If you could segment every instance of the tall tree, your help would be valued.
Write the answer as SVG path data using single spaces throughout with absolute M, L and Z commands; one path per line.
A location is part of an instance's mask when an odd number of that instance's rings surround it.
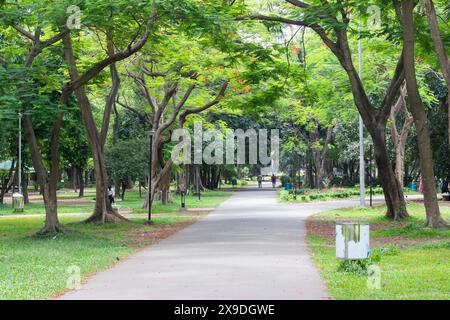
M 449 149 L 450 147 L 450 57 L 449 57 L 445 47 L 439 26 L 438 21 L 436 10 L 433 0 L 425 0 L 426 12 L 428 18 L 431 37 L 433 41 L 438 59 L 447 86 L 448 98 L 447 96 L 448 112 L 448 123 Z
M 404 69 L 403 52 L 399 57 L 393 76 L 383 98 L 377 107 L 369 97 L 354 65 L 352 54 L 349 44 L 349 33 L 352 29 L 350 25 L 351 21 L 350 13 L 355 9 L 353 4 L 340 1 L 331 3 L 320 1 L 315 1 L 311 4 L 296 0 L 285 0 L 290 6 L 283 7 L 284 12 L 289 12 L 290 16 L 252 14 L 238 19 L 241 20 L 257 20 L 282 23 L 310 28 L 321 38 L 323 42 L 333 53 L 348 76 L 355 104 L 373 141 L 380 180 L 383 189 L 387 207 L 387 216 L 393 219 L 398 220 L 408 217 L 403 191 L 400 184 L 395 175 L 390 159 L 386 141 L 386 128 L 391 109 L 404 78 Z
M 54 123 L 49 137 L 50 155 L 49 167 L 46 166 L 38 140 L 33 123 L 33 115 L 31 111 L 39 100 L 39 90 L 30 89 L 30 83 L 26 80 L 30 78 L 36 83 L 44 87 L 43 81 L 36 79 L 34 64 L 37 58 L 42 54 L 44 50 L 50 48 L 60 41 L 68 31 L 65 27 L 61 27 L 61 31 L 57 33 L 51 32 L 51 27 L 58 23 L 53 16 L 43 17 L 39 14 L 40 4 L 29 3 L 26 1 L 18 6 L 11 4 L 4 4 L 3 12 L 0 16 L 2 25 L 14 30 L 24 39 L 18 52 L 19 59 L 15 56 L 11 56 L 12 62 L 5 58 L 1 58 L 3 67 L 11 71 L 12 79 L 16 85 L 19 96 L 20 107 L 18 111 L 24 114 L 23 123 L 32 160 L 43 195 L 46 213 L 45 226 L 38 232 L 42 234 L 59 232 L 61 228 L 57 215 L 57 198 L 56 193 L 59 174 L 59 157 L 58 150 L 59 138 L 63 117 L 63 112 L 57 108 L 67 103 L 68 96 L 61 92 L 59 96 L 60 104 L 56 103 L 54 118 L 49 120 Z M 57 16 L 60 12 L 57 7 L 53 12 Z M 49 38 L 44 33 L 52 35 Z M 17 64 L 22 66 L 17 68 Z M 51 100 L 50 104 L 55 103 Z M 34 101 L 33 97 L 38 99 Z
M 105 162 L 103 148 L 106 135 L 106 130 L 109 124 L 109 116 L 117 88 L 118 84 L 117 73 L 113 65 L 111 68 L 111 73 L 113 77 L 113 87 L 108 98 L 105 113 L 105 117 L 102 127 L 104 132 L 99 132 L 96 126 L 90 102 L 85 87 L 91 79 L 98 75 L 104 68 L 117 62 L 125 59 L 136 53 L 144 46 L 150 35 L 151 30 L 157 19 L 157 10 L 154 2 L 145 23 L 143 31 L 139 36 L 140 24 L 138 30 L 138 34 L 134 36 L 125 48 L 117 52 L 113 52 L 111 47 L 112 37 L 110 32 L 107 40 L 108 44 L 108 56 L 100 61 L 94 64 L 82 73 L 79 72 L 73 48 L 71 34 L 66 34 L 63 39 L 65 56 L 69 69 L 71 81 L 67 86 L 73 88 L 82 116 L 86 129 L 88 139 L 91 147 L 94 163 L 94 170 L 96 181 L 96 202 L 94 212 L 85 222 L 116 222 L 126 220 L 123 217 L 113 210 L 111 204 L 108 199 L 108 191 L 107 187 L 109 183 Z
M 405 156 L 406 144 L 411 128 L 413 124 L 413 119 L 409 111 L 407 106 L 406 95 L 406 87 L 402 87 L 400 91 L 400 95 L 397 101 L 393 107 L 391 111 L 390 119 L 391 121 L 391 134 L 395 149 L 395 173 L 403 188 L 404 181 L 405 169 Z M 403 118 L 403 123 L 400 130 L 397 124 L 400 112 L 402 112 Z
M 446 222 L 441 216 L 437 199 L 435 178 L 433 164 L 434 164 L 428 125 L 428 121 L 422 99 L 419 92 L 419 88 L 416 76 L 415 63 L 415 31 L 414 14 L 415 0 L 404 0 L 400 3 L 396 1 L 397 13 L 403 24 L 403 31 L 404 53 L 403 55 L 405 67 L 405 80 L 408 94 L 408 98 L 416 129 L 419 148 L 419 153 L 422 176 L 423 191 L 427 218 L 426 225 L 434 228 L 447 226 Z

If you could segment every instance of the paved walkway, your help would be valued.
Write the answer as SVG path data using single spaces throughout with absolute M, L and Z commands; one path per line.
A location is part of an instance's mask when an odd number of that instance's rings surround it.
M 237 192 L 209 215 L 171 237 L 145 249 L 132 257 L 119 263 L 110 269 L 93 276 L 81 289 L 64 295 L 61 299 L 255 299 L 328 299 L 327 290 L 312 261 L 305 240 L 305 219 L 311 214 L 330 209 L 354 206 L 358 204 L 357 200 L 334 201 L 303 204 L 277 204 L 276 192 L 268 188 L 262 190 L 253 189 L 242 192 Z

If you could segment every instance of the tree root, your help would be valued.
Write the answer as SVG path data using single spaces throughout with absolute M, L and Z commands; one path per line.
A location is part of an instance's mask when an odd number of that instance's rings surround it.
M 444 219 L 440 218 L 436 221 L 433 221 L 427 218 L 426 222 L 425 223 L 425 227 L 440 229 L 438 228 L 446 229 L 450 229 L 450 224 L 446 221 Z
M 388 212 L 386 213 L 386 217 L 392 220 L 397 221 L 401 221 L 405 220 L 409 218 L 409 215 L 407 211 L 403 211 L 405 212 L 397 212 L 391 213 L 393 212 Z
M 65 227 L 58 223 L 57 224 L 53 226 L 51 225 L 45 225 L 43 228 L 36 232 L 36 236 L 42 236 L 53 235 L 58 234 L 65 233 L 69 232 L 69 229 L 65 228 Z
M 109 223 L 120 223 L 129 222 L 129 220 L 121 215 L 117 212 L 113 211 L 114 212 L 105 212 L 104 214 L 100 212 L 94 212 L 90 217 L 83 221 L 85 223 L 97 223 L 99 222 L 104 223 L 102 222 Z

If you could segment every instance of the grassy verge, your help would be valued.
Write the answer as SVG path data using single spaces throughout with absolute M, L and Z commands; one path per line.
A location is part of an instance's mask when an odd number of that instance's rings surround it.
M 61 200 L 58 207 L 58 212 L 62 214 L 67 213 L 88 213 L 93 211 L 94 205 L 92 199 L 96 196 L 91 192 L 87 193 L 86 197 L 79 199 L 75 193 L 67 191 L 59 193 L 57 198 Z M 197 196 L 190 195 L 186 197 L 186 204 L 187 208 L 208 208 L 217 206 L 229 197 L 233 193 L 224 191 L 207 191 L 202 193 L 200 201 Z M 141 207 L 145 198 L 140 198 L 139 193 L 134 191 L 130 191 L 125 194 L 125 200 L 115 203 L 125 209 L 130 209 L 132 213 L 144 213 L 147 211 Z M 180 197 L 177 195 L 173 195 L 171 204 L 163 205 L 156 201 L 153 205 L 153 212 L 158 213 L 178 212 L 180 208 Z M 44 205 L 41 203 L 31 203 L 26 205 L 23 214 L 41 214 L 45 213 Z M 0 215 L 7 215 L 16 214 L 9 203 L 6 205 L 0 205 Z M 146 197 L 144 192 L 141 197 Z
M 232 192 L 222 191 L 207 191 L 201 193 L 201 197 L 190 195 L 186 197 L 186 208 L 207 208 L 216 207 L 232 195 Z M 142 208 L 143 199 L 139 197 L 138 192 L 129 192 L 125 194 L 125 200 L 117 203 L 119 205 L 123 207 L 132 209 L 132 213 L 144 213 L 148 211 Z M 156 201 L 153 205 L 153 212 L 158 213 L 178 212 L 180 209 L 180 197 L 174 194 L 172 197 L 172 203 L 167 205 L 163 205 Z
M 358 198 L 360 193 L 359 188 L 353 187 L 354 188 L 346 187 L 335 187 L 321 190 L 317 189 L 308 189 L 310 188 L 292 190 L 288 191 L 283 189 L 278 191 L 278 198 L 280 202 L 284 202 L 305 203 L 313 201 L 322 201 L 343 199 Z M 376 187 L 372 189 L 372 195 L 383 195 L 383 191 L 381 187 Z M 407 195 L 419 195 L 420 193 L 412 190 L 408 188 L 405 188 L 404 192 L 406 196 Z
M 278 195 L 278 199 L 282 202 L 302 202 L 304 203 L 314 201 L 321 201 L 341 199 L 355 198 L 359 196 L 359 192 L 360 192 L 358 188 L 332 188 L 328 189 L 321 190 L 317 189 L 301 189 L 286 191 L 288 190 L 279 190 Z M 373 188 L 373 195 L 378 195 L 383 194 L 382 188 Z
M 404 222 L 392 222 L 383 217 L 384 207 L 368 208 L 343 209 L 324 212 L 311 217 L 307 223 L 308 231 L 307 239 L 316 263 L 319 267 L 322 275 L 327 283 L 332 298 L 337 299 L 450 299 L 450 283 L 449 279 L 450 261 L 450 230 L 436 230 L 423 227 L 425 213 L 423 205 L 415 204 L 409 206 L 410 218 Z M 371 225 L 371 251 L 381 258 L 374 264 L 381 269 L 381 288 L 370 290 L 367 284 L 367 277 L 344 271 L 339 270 L 340 263 L 335 258 L 334 235 L 334 228 L 336 220 L 368 221 Z M 450 219 L 450 207 L 441 207 L 445 219 Z
M 73 271 L 67 268 L 74 266 L 80 268 L 82 279 L 99 270 L 106 268 L 143 247 L 156 242 L 172 234 L 181 228 L 197 220 L 203 215 L 179 215 L 175 215 L 154 217 L 155 224 L 151 226 L 145 225 L 142 219 L 133 219 L 130 223 L 101 225 L 97 224 L 79 224 L 80 218 L 72 217 L 61 217 L 62 222 L 72 231 L 67 233 L 49 237 L 34 237 L 35 232 L 43 225 L 43 217 L 21 218 L 22 219 L 4 218 L 0 220 L 0 300 L 7 299 L 44 299 L 64 291 L 67 286 L 67 280 Z

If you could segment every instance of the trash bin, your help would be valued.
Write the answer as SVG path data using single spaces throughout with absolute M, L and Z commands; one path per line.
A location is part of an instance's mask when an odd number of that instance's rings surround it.
M 18 193 L 14 193 L 12 197 L 12 200 L 13 208 L 15 212 L 23 212 L 24 208 L 24 198 L 22 194 Z
M 292 184 L 290 183 L 285 183 L 284 187 L 286 191 L 287 190 L 288 192 L 288 190 L 292 190 Z
M 413 181 L 414 182 L 411 182 L 410 186 L 412 191 L 417 191 L 417 182 Z
M 370 254 L 370 231 L 368 223 L 352 222 L 345 222 L 341 223 L 336 223 L 336 258 L 348 260 L 358 260 L 367 259 Z

